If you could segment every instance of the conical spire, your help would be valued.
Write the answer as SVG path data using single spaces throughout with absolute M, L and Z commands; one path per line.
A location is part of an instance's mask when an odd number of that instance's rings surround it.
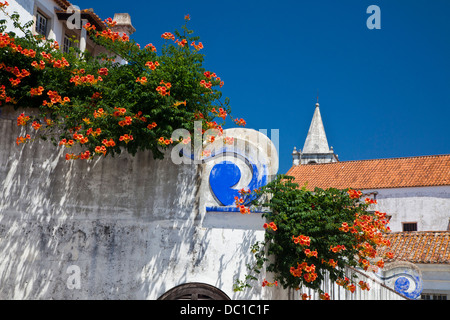
M 293 161 L 293 165 L 318 164 L 330 163 L 339 161 L 338 155 L 334 153 L 333 147 L 329 148 L 321 115 L 318 101 L 316 102 L 314 113 L 307 136 L 304 144 L 303 151 L 294 149 L 292 153 Z
M 303 149 L 303 154 L 308 154 L 329 153 L 330 151 L 325 132 L 324 126 L 323 124 L 319 106 L 319 103 L 316 103 L 314 114 L 312 120 L 305 143 Z

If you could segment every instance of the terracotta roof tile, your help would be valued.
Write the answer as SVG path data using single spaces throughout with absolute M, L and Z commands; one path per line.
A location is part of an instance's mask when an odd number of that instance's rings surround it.
M 54 0 L 56 4 L 58 4 L 61 8 L 65 10 L 70 6 L 72 5 L 69 1 L 63 0 Z
M 95 25 L 98 31 L 101 31 L 106 29 L 106 25 L 97 14 L 90 9 L 84 9 L 80 11 L 81 13 L 81 18 L 83 19 L 87 19 L 91 24 Z M 66 9 L 55 9 L 55 12 L 60 20 L 65 20 L 69 18 L 72 14 L 67 12 Z
M 427 263 L 450 264 L 450 231 L 430 231 L 416 232 L 402 232 L 390 233 L 386 235 L 386 238 L 390 240 L 391 244 L 389 248 L 383 247 L 378 254 L 383 255 L 386 252 L 391 250 L 394 254 L 394 261 L 406 261 L 414 263 Z
M 432 186 L 450 185 L 450 154 L 446 155 L 441 155 L 395 158 L 366 160 L 350 161 L 345 161 L 323 164 L 310 164 L 293 166 L 286 174 L 295 177 L 296 182 L 301 186 L 308 182 L 307 188 L 312 190 L 316 187 L 325 189 L 331 187 L 342 189 L 348 188 L 361 189 L 369 189 Z
M 81 9 L 82 18 L 90 20 L 89 22 L 96 25 L 97 29 L 101 31 L 102 30 L 106 29 L 106 26 L 102 19 L 91 9 L 83 9 L 82 11 Z M 55 9 L 56 14 L 58 15 L 59 19 L 67 19 L 72 13 L 65 15 L 67 10 L 71 5 L 72 7 L 72 3 L 66 0 L 54 0 L 54 2 L 61 8 L 59 9 Z

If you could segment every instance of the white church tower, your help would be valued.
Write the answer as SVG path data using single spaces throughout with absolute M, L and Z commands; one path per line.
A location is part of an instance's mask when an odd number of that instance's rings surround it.
M 318 102 L 315 104 L 315 109 L 311 124 L 304 145 L 303 150 L 296 150 L 295 146 L 292 154 L 293 158 L 293 165 L 300 165 L 318 163 L 330 163 L 339 161 L 338 156 L 333 152 L 333 147 L 329 148 L 328 142 L 327 140 Z

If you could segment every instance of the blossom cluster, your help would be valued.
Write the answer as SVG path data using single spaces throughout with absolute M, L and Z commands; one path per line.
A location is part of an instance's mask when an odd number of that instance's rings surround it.
M 298 244 L 304 246 L 310 246 L 310 237 L 304 235 L 300 235 L 296 237 L 293 234 L 292 239 L 295 244 Z
M 196 45 L 194 40 L 191 44 L 191 46 L 193 46 L 196 50 L 200 50 L 204 48 L 202 42 L 200 42 Z
M 18 116 L 17 121 L 17 125 L 20 126 L 25 126 L 30 119 L 30 117 L 29 116 L 25 116 L 25 115 L 26 114 L 22 113 Z
M 96 82 L 103 81 L 103 79 L 101 76 L 95 77 L 94 75 L 90 74 L 84 75 L 86 76 L 81 76 L 77 74 L 77 75 L 71 77 L 70 82 L 75 84 L 75 86 L 82 85 L 94 85 L 98 83 Z
M 262 283 L 262 287 L 266 287 L 267 285 L 267 287 L 278 286 L 278 281 L 270 282 L 265 279 L 264 279 Z
M 42 95 L 42 93 L 44 90 L 45 89 L 41 86 L 37 87 L 39 88 L 30 88 L 30 95 L 32 96 L 36 96 L 34 95 L 38 96 Z
M 145 67 L 146 66 L 152 70 L 155 70 L 157 66 L 158 67 L 160 65 L 158 61 L 152 62 L 153 61 L 148 61 L 145 63 Z
M 357 190 L 350 189 L 346 192 L 348 193 L 350 198 L 353 199 L 359 199 L 361 197 L 362 193 L 361 191 Z
M 150 43 L 141 51 L 140 46 L 126 36 L 114 31 L 116 22 L 109 18 L 104 21 L 106 28 L 98 31 L 93 24 L 87 23 L 83 26 L 89 33 L 91 39 L 98 45 L 105 47 L 107 55 L 79 57 L 83 54 L 75 52 L 64 53 L 60 51 L 58 42 L 33 35 L 28 39 L 19 39 L 11 34 L 0 33 L 0 54 L 6 58 L 0 62 L 0 74 L 2 81 L 0 88 L 0 104 L 24 101 L 32 107 L 39 108 L 42 113 L 32 116 L 22 114 L 17 120 L 19 126 L 31 125 L 36 136 L 49 137 L 62 147 L 72 151 L 66 154 L 66 160 L 85 159 L 121 152 L 118 147 L 124 148 L 133 153 L 137 150 L 150 149 L 156 154 L 159 150 L 177 142 L 187 144 L 191 139 L 174 140 L 165 138 L 174 127 L 191 128 L 191 119 L 202 119 L 202 133 L 209 129 L 217 129 L 217 134 L 207 136 L 211 143 L 223 134 L 223 127 L 215 121 L 216 117 L 225 120 L 230 113 L 229 109 L 220 102 L 219 93 L 215 88 L 224 84 L 215 72 L 205 71 L 201 64 L 202 59 L 197 51 L 203 48 L 203 43 L 191 41 L 195 38 L 174 32 L 179 39 L 169 32 L 162 33 L 162 38 L 174 41 L 169 47 L 171 51 L 163 50 L 161 55 L 157 55 L 155 46 Z M 120 57 L 122 53 L 130 54 L 136 64 L 118 66 L 109 52 Z M 178 77 L 178 69 L 188 65 L 193 61 L 197 61 L 188 76 Z M 32 140 L 31 136 L 25 135 L 16 139 L 17 145 Z M 203 84 L 213 94 L 204 96 Z M 224 142 L 232 144 L 234 139 L 224 138 Z M 75 152 L 75 146 L 81 147 L 81 152 Z M 177 58 L 173 52 L 181 53 Z M 246 209 L 242 207 L 243 212 L 250 213 Z M 158 95 L 165 97 L 159 100 Z
M 46 100 L 43 101 L 42 105 L 44 106 L 51 107 L 55 104 L 59 104 L 63 105 L 66 103 L 70 102 L 70 98 L 68 97 L 66 97 L 62 98 L 56 91 L 48 90 L 47 94 L 50 100 L 50 102 L 49 102 Z
M 176 42 L 179 46 L 183 47 L 187 44 L 187 40 L 186 39 L 182 39 L 180 42 L 177 38 L 177 40 L 175 40 L 175 44 Z
M 278 228 L 274 222 L 269 222 L 271 223 L 264 223 L 263 228 L 266 229 L 270 229 L 274 231 L 277 231 Z
M 155 46 L 151 43 L 150 43 L 146 45 L 145 48 L 145 49 L 149 50 L 153 52 L 156 52 L 157 50 Z
M 158 141 L 159 144 L 164 146 L 165 145 L 169 145 L 173 143 L 172 137 L 171 139 L 168 139 L 164 137 L 160 137 Z
M 108 28 L 108 29 L 103 30 L 101 33 L 97 33 L 96 36 L 106 38 L 104 39 L 109 39 L 114 42 L 117 41 L 124 42 L 128 42 L 129 40 L 128 34 L 124 33 L 121 36 L 119 32 L 115 32 Z M 85 26 L 88 31 L 89 29 L 89 27 Z
M 10 84 L 14 87 L 19 85 L 20 84 L 22 79 L 30 75 L 31 74 L 28 70 L 24 69 L 20 70 L 17 66 L 13 67 L 6 66 L 3 62 L 1 63 L 0 64 L 0 70 L 4 69 L 5 71 L 10 73 L 16 77 L 17 78 L 9 78 Z
M 132 135 L 125 134 L 123 135 L 119 138 L 119 141 L 125 141 L 123 142 L 127 143 L 133 140 L 134 139 Z
M 389 241 L 384 237 L 385 233 L 389 232 L 387 215 L 378 211 L 373 213 L 365 210 L 370 204 L 377 204 L 375 200 L 367 198 L 361 201 L 362 192 L 358 190 L 348 189 L 347 195 L 350 200 L 346 199 L 344 193 L 341 200 L 345 208 L 354 215 L 354 220 L 341 222 L 333 231 L 337 238 L 346 243 L 333 243 L 326 248 L 319 238 L 314 238 L 304 234 L 290 236 L 295 248 L 295 255 L 299 258 L 290 266 L 289 273 L 295 280 L 287 280 L 284 275 L 280 278 L 296 286 L 295 290 L 299 290 L 302 285 L 313 288 L 318 288 L 317 280 L 324 281 L 319 275 L 325 270 L 332 272 L 336 275 L 341 275 L 343 266 L 347 265 L 350 257 L 352 257 L 352 265 L 357 265 L 365 270 L 376 271 L 384 266 L 384 258 L 377 255 L 379 247 L 390 245 Z M 364 281 L 355 282 L 347 278 L 338 278 L 336 283 L 353 293 L 358 287 L 362 290 L 370 290 L 370 286 Z M 277 232 L 278 228 L 274 221 L 263 225 L 265 229 Z M 319 290 L 321 299 L 330 300 L 330 295 Z M 277 240 L 276 233 L 266 234 L 271 241 Z M 282 233 L 289 228 L 284 221 L 274 219 L 283 224 Z M 236 197 L 236 206 L 242 206 L 243 200 Z M 284 248 L 290 246 L 284 242 L 285 235 L 280 235 Z M 312 210 L 319 210 L 316 204 L 308 204 Z M 392 252 L 388 252 L 385 257 L 393 258 Z M 311 297 L 302 293 L 301 298 L 306 299 Z M 339 236 L 340 232 L 351 236 Z M 280 267 L 286 266 L 286 263 L 281 263 Z M 317 248 L 311 247 L 313 243 Z M 348 206 L 349 202 L 353 205 Z
M 242 119 L 235 119 L 234 121 L 237 125 L 241 126 L 245 126 L 246 125 L 246 121 L 245 120 L 241 118 Z
M 164 39 L 168 40 L 172 39 L 170 40 L 175 40 L 175 36 L 171 33 L 170 32 L 166 32 L 164 33 L 160 36 Z
M 212 113 L 216 113 L 218 117 L 219 117 L 225 120 L 226 116 L 227 118 L 227 113 L 223 108 L 219 108 L 217 112 L 215 108 L 214 107 L 211 111 Z
M 31 136 L 28 134 L 25 135 L 27 136 L 20 136 L 16 138 L 16 144 L 18 145 L 22 143 L 25 143 L 26 141 L 31 139 Z
M 291 274 L 295 277 L 302 277 L 302 274 L 304 279 L 307 283 L 315 281 L 317 279 L 316 266 L 313 264 L 308 265 L 306 261 L 301 263 L 297 263 L 297 267 L 291 267 L 290 270 Z
M 162 79 L 160 83 L 161 85 L 156 88 L 156 91 L 162 96 L 170 95 L 170 93 L 171 83 L 167 82 L 167 83 L 163 81 Z
M 382 213 L 376 210 L 374 216 L 370 215 L 359 215 L 357 214 L 352 224 L 344 221 L 339 229 L 343 232 L 352 234 L 356 239 L 358 244 L 356 247 L 360 265 L 364 270 L 368 270 L 371 266 L 375 269 L 384 267 L 384 262 L 382 258 L 376 261 L 376 263 L 372 265 L 369 260 L 371 259 L 375 259 L 377 255 L 377 251 L 374 247 L 381 246 L 390 246 L 390 241 L 384 237 L 384 233 L 391 231 L 387 225 L 389 221 L 386 218 L 386 213 Z M 388 251 L 385 256 L 388 258 L 392 258 L 393 256 L 392 252 Z

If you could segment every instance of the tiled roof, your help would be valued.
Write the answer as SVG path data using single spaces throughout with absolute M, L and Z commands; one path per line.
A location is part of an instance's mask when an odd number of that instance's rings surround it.
M 95 12 L 90 9 L 83 9 L 82 11 L 81 9 L 82 18 L 86 18 L 91 21 L 91 23 L 96 25 L 98 31 L 99 30 L 100 31 L 106 29 L 106 25 L 105 24 L 102 20 Z
M 342 189 L 348 188 L 361 189 L 395 188 L 404 187 L 437 186 L 450 185 L 450 154 L 446 155 L 440 155 L 396 158 L 365 160 L 334 162 L 336 163 L 299 165 L 292 167 L 286 174 L 295 177 L 295 182 L 302 186 L 308 181 L 307 189 L 313 190 L 316 187 L 324 189 L 331 187 Z
M 450 231 L 428 231 L 420 232 L 416 231 L 414 232 L 402 232 L 390 233 L 385 236 L 391 243 L 390 247 L 384 247 L 379 251 L 380 255 L 384 255 L 385 251 L 390 251 L 394 253 L 394 261 L 406 261 L 416 263 L 450 264 Z
M 99 16 L 91 9 L 84 9 L 82 10 L 81 11 L 81 18 L 84 19 L 88 19 L 91 24 L 94 24 L 99 31 L 106 29 L 106 25 L 105 24 Z M 59 19 L 63 19 L 64 20 L 71 16 L 72 12 L 71 13 L 67 13 L 67 11 L 68 7 L 72 5 L 69 1 L 63 0 L 54 0 L 59 6 L 62 9 L 55 9 L 55 11 Z
M 68 7 L 72 5 L 69 1 L 63 0 L 54 0 L 62 9 L 66 10 Z

